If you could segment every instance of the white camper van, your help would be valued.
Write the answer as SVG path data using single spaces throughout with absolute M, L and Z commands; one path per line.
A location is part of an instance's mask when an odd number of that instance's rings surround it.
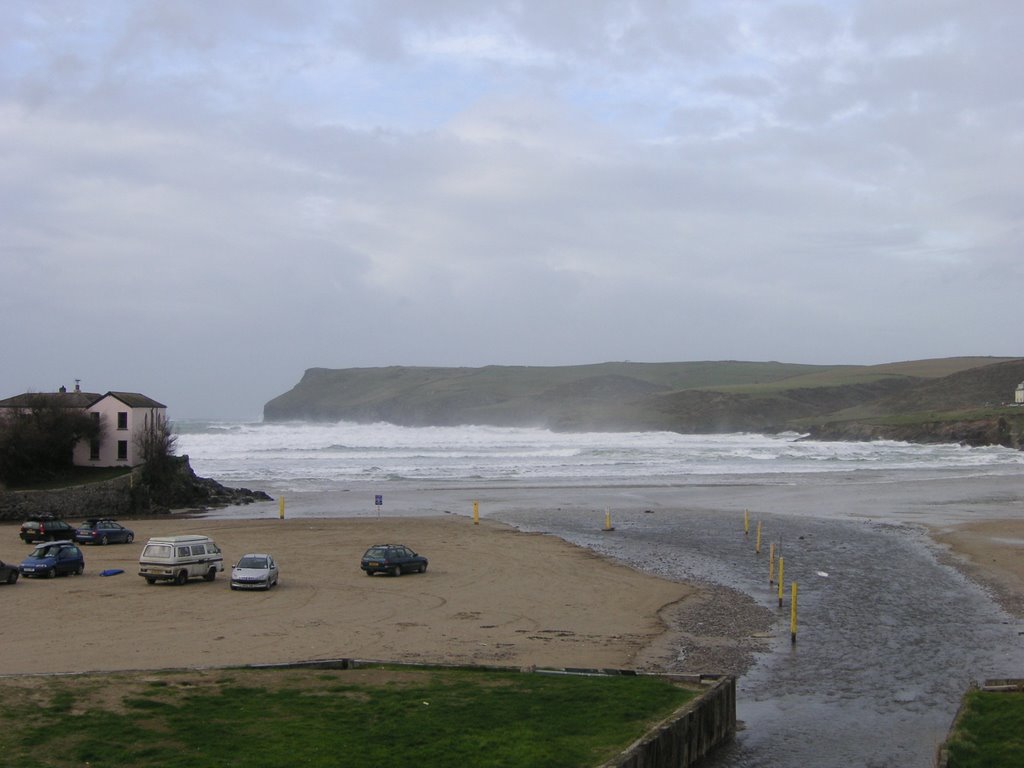
M 172 581 L 180 586 L 190 578 L 201 577 L 208 581 L 213 581 L 218 571 L 224 571 L 221 550 L 210 537 L 199 535 L 178 535 L 163 537 L 153 537 L 148 540 L 139 559 L 139 575 L 145 578 L 148 584 L 152 584 L 159 580 Z

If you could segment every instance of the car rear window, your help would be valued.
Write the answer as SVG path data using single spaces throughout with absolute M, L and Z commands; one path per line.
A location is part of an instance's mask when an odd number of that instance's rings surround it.
M 172 555 L 172 548 L 168 545 L 147 545 L 144 550 L 143 557 L 164 558 L 170 558 Z

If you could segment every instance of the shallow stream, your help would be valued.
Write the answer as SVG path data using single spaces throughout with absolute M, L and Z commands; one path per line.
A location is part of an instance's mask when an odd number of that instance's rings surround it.
M 520 509 L 501 512 L 500 518 L 524 529 L 546 531 L 660 576 L 719 584 L 740 590 L 778 613 L 770 648 L 738 682 L 738 717 L 743 725 L 736 742 L 709 761 L 709 766 L 922 766 L 931 766 L 937 747 L 944 739 L 963 694 L 970 684 L 991 677 L 1024 676 L 1024 625 L 1004 613 L 988 594 L 942 560 L 924 530 L 916 526 L 875 520 L 823 519 L 800 515 L 757 514 L 744 535 L 742 513 L 703 509 L 674 510 L 661 508 L 615 511 L 613 533 L 602 532 L 600 518 L 590 511 Z M 777 588 L 768 584 L 768 550 L 773 541 L 785 557 L 785 606 L 779 610 Z M 789 582 L 798 582 L 798 627 L 796 644 L 791 644 Z M 762 522 L 762 551 L 755 554 L 756 522 Z

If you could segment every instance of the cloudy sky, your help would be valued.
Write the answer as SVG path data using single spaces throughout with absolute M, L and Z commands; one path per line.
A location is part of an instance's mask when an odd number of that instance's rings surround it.
M 1018 0 L 662 0 L 614 1 L 327 0 L 4 0 L 0 10 L 0 396 L 67 387 L 143 392 L 169 405 L 171 418 L 261 418 L 263 403 L 295 385 L 307 367 L 549 365 L 610 361 L 758 360 L 866 364 L 932 357 L 1021 354 L 1024 191 L 1024 9 Z

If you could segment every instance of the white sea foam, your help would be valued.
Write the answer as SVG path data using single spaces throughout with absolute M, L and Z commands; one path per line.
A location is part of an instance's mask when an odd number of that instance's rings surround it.
M 685 435 L 668 432 L 598 433 L 560 433 L 539 429 L 474 426 L 411 428 L 387 424 L 178 422 L 178 452 L 188 454 L 196 472 L 228 484 L 326 491 L 359 480 L 380 484 L 417 482 L 624 485 L 640 482 L 653 485 L 719 482 L 744 482 L 757 475 L 778 483 L 799 475 L 826 473 L 874 473 L 880 476 L 903 473 L 1009 474 L 1019 472 L 1024 460 L 1022 452 L 998 447 L 971 448 L 954 445 L 919 445 L 888 441 L 854 443 L 799 440 L 799 434 L 765 435 L 749 434 Z

